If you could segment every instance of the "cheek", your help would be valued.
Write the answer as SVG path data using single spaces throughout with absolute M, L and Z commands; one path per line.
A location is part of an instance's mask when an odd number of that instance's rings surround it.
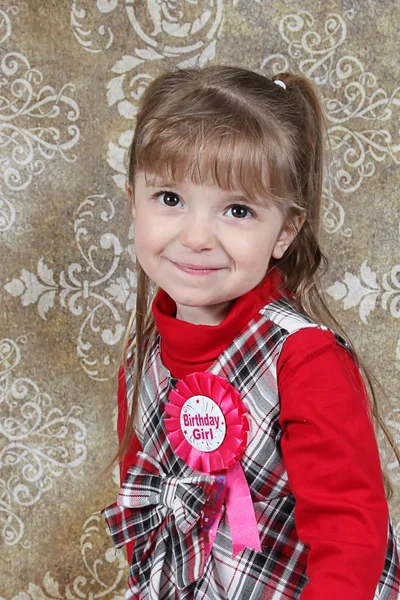
M 165 234 L 163 235 L 164 228 L 155 220 L 143 214 L 138 213 L 135 222 L 135 246 L 138 252 L 143 251 L 150 251 L 158 246 L 162 245 Z
M 235 257 L 236 261 L 245 265 L 249 264 L 253 270 L 259 266 L 262 267 L 268 264 L 270 256 L 274 246 L 274 240 L 267 232 L 261 231 L 263 232 L 253 232 L 249 235 L 242 236 L 238 236 L 232 241 L 231 245 L 232 255 Z

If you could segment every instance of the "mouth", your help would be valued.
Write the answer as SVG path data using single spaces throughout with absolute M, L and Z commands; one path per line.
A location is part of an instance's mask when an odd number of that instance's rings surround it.
M 169 261 L 182 271 L 192 274 L 197 275 L 206 275 L 214 273 L 223 269 L 220 268 L 212 267 L 200 267 L 198 266 L 179 263 L 173 261 Z

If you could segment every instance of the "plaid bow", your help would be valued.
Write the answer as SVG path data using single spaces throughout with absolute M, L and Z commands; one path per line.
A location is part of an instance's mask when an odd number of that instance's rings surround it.
M 135 544 L 129 573 L 128 587 L 134 595 L 125 598 L 136 598 L 140 590 L 139 579 L 143 574 L 143 581 L 148 581 L 154 564 L 163 561 L 167 554 L 172 560 L 171 568 L 175 576 L 178 588 L 183 589 L 203 576 L 204 566 L 204 542 L 201 530 L 201 512 L 206 502 L 214 481 L 213 476 L 195 475 L 183 478 L 166 476 L 158 462 L 144 452 L 138 452 L 135 462 L 129 469 L 117 497 L 117 501 L 101 511 L 102 516 L 106 519 L 114 544 L 118 548 L 135 539 Z

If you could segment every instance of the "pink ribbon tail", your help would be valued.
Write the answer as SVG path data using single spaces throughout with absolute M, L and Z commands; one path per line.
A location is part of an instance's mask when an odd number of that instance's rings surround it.
M 209 498 L 203 512 L 203 526 L 205 550 L 205 559 L 207 560 L 212 548 L 222 513 L 222 509 L 225 497 L 227 478 L 225 473 L 221 473 L 216 476 Z
M 233 551 L 233 557 L 247 547 L 260 552 L 261 547 L 257 524 L 248 483 L 239 460 L 227 473 L 227 487 L 225 500 L 228 519 L 231 531 Z

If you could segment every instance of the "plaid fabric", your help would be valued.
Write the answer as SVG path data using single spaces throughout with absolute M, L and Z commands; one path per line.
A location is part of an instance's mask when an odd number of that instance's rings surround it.
M 125 600 L 136 598 L 140 590 L 139 581 L 151 573 L 153 553 L 157 551 L 157 540 L 166 536 L 173 541 L 172 550 L 172 566 L 176 575 L 178 589 L 183 589 L 204 575 L 204 544 L 201 532 L 201 514 L 214 481 L 214 477 L 203 475 L 195 475 L 183 478 L 169 477 L 165 474 L 160 464 L 144 453 L 139 451 L 134 465 L 130 467 L 117 498 L 117 502 L 102 510 L 101 514 L 107 521 L 115 546 L 118 548 L 135 539 L 134 554 L 131 567 L 129 592 Z M 166 518 L 171 510 L 173 517 Z
M 279 402 L 276 368 L 281 349 L 288 336 L 305 327 L 320 327 L 296 311 L 294 305 L 287 300 L 279 300 L 264 307 L 249 323 L 247 327 L 218 358 L 208 371 L 225 378 L 239 391 L 248 411 L 250 427 L 247 446 L 241 462 L 252 496 L 262 547 L 261 553 L 246 549 L 233 558 L 230 531 L 226 516 L 222 517 L 210 556 L 200 570 L 197 563 L 201 558 L 200 541 L 193 543 L 193 536 L 177 550 L 176 546 L 181 540 L 177 514 L 161 496 L 159 481 L 147 480 L 142 491 L 140 478 L 149 476 L 134 466 L 123 485 L 120 494 L 129 504 L 137 494 L 140 504 L 142 496 L 155 498 L 151 508 L 131 509 L 125 504 L 123 516 L 117 503 L 104 510 L 116 545 L 121 545 L 134 535 L 136 543 L 129 574 L 125 599 L 156 600 L 297 600 L 307 582 L 306 571 L 308 550 L 297 537 L 294 518 L 294 502 L 280 448 Z M 138 434 L 147 460 L 158 469 L 157 475 L 164 473 L 174 487 L 178 481 L 195 479 L 199 474 L 191 470 L 173 451 L 169 444 L 163 424 L 164 405 L 172 385 L 170 374 L 161 361 L 160 342 L 158 337 L 153 344 L 143 383 L 140 410 L 141 430 Z M 385 565 L 375 596 L 375 600 L 400 600 L 400 566 L 397 545 L 390 521 Z M 131 374 L 127 373 L 128 400 L 132 389 Z M 191 530 L 201 539 L 197 521 Z M 182 587 L 181 571 L 189 585 Z M 337 342 L 347 347 L 345 341 L 336 335 Z

